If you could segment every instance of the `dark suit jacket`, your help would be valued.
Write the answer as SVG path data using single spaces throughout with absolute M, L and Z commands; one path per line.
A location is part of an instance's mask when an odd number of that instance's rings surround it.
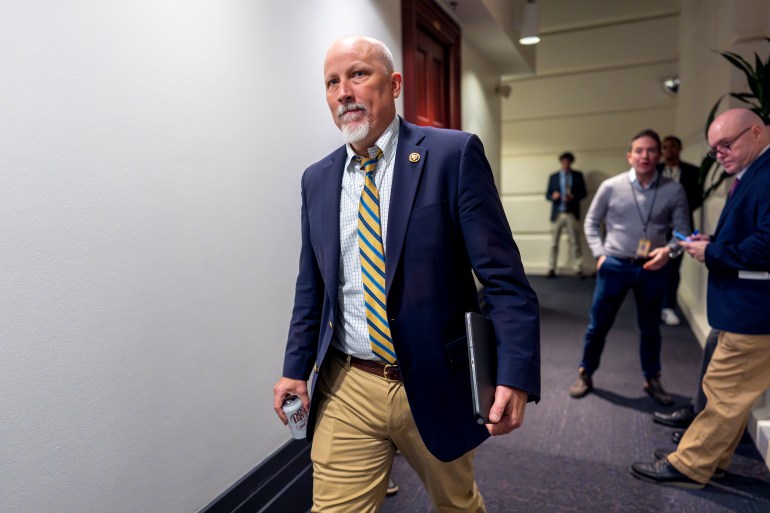
M 567 202 L 567 212 L 572 213 L 579 221 L 580 217 L 580 201 L 586 197 L 587 193 L 583 175 L 580 171 L 571 170 L 572 176 L 572 181 L 571 192 L 573 196 L 572 200 Z M 561 192 L 559 175 L 561 171 L 558 171 L 550 175 L 548 187 L 545 198 L 552 202 L 551 216 L 550 218 L 551 222 L 555 221 L 559 212 L 559 207 L 561 200 L 552 200 L 552 192 Z
M 706 247 L 705 262 L 709 270 L 707 303 L 709 324 L 715 329 L 744 334 L 770 334 L 770 316 L 767 311 L 770 300 L 770 280 L 738 279 L 738 270 L 770 271 L 770 151 L 767 151 L 750 165 L 733 195 L 725 204 L 710 244 Z
M 695 228 L 693 216 L 693 212 L 702 205 L 703 197 L 703 186 L 699 181 L 699 168 L 691 164 L 680 161 L 679 167 L 681 171 L 680 178 L 680 182 L 684 189 L 687 199 L 690 218 L 690 226 Z M 657 165 L 657 170 L 661 172 L 666 168 L 662 162 Z
M 537 296 L 529 286 L 479 138 L 463 132 L 420 127 L 401 121 L 394 171 L 387 233 L 386 276 L 387 309 L 395 349 L 414 419 L 427 448 L 444 462 L 455 459 L 482 442 L 489 435 L 485 427 L 477 424 L 473 415 L 463 313 L 479 309 L 472 268 L 484 286 L 484 299 L 498 339 L 498 383 L 523 389 L 536 401 L 540 394 L 539 315 Z M 304 381 L 313 370 L 313 383 L 326 357 L 337 320 L 340 255 L 339 215 L 342 172 L 346 165 L 346 151 L 343 146 L 306 170 L 302 179 L 302 242 L 294 308 L 285 356 L 283 376 Z M 312 433 L 318 404 L 312 398 L 308 433 Z M 415 163 L 410 154 L 420 155 Z

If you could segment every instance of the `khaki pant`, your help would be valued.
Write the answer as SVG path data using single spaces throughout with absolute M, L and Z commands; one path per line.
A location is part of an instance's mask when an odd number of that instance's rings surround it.
M 570 264 L 575 273 L 582 272 L 582 263 L 580 239 L 579 240 L 580 229 L 578 221 L 572 213 L 564 212 L 560 212 L 553 223 L 551 229 L 552 239 L 552 243 L 549 261 L 549 270 L 555 272 L 557 269 L 558 248 L 562 229 L 566 229 L 568 236 L 571 261 Z
M 402 382 L 391 382 L 353 367 L 337 356 L 331 356 L 324 365 L 318 380 L 314 400 L 321 400 L 311 451 L 314 477 L 312 513 L 365 513 L 378 511 L 384 500 L 396 446 L 422 481 L 438 512 L 486 512 L 485 507 L 474 478 L 472 461 L 476 451 L 470 452 L 451 462 L 442 462 L 430 454 L 422 441 L 413 420 Z
M 748 421 L 752 404 L 770 385 L 770 335 L 750 335 L 731 333 L 722 331 L 703 381 L 703 389 L 707 399 L 706 407 L 696 418 L 684 434 L 676 452 L 668 457 L 669 462 L 684 475 L 698 482 L 707 483 L 711 478 L 716 468 L 727 468 L 738 445 Z

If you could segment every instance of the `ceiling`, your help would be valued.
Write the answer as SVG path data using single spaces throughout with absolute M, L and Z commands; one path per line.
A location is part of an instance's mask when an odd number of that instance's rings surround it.
M 498 66 L 503 78 L 538 75 L 537 45 L 527 47 L 518 43 L 518 24 L 526 0 L 437 0 L 447 12 L 461 23 L 464 37 Z M 668 0 L 646 0 L 642 2 L 635 0 L 536 0 L 539 10 L 539 29 L 541 38 L 545 41 L 549 36 L 571 33 L 573 37 L 582 33 L 588 34 L 598 29 L 677 15 L 680 9 L 679 2 Z

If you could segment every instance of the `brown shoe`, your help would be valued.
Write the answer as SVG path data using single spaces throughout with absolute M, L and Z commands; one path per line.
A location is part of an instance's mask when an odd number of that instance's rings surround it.
M 591 376 L 586 373 L 585 369 L 581 368 L 579 370 L 579 375 L 577 379 L 569 389 L 569 395 L 574 398 L 580 398 L 585 396 L 593 389 L 592 380 Z
M 647 379 L 644 389 L 652 398 L 660 404 L 666 406 L 673 404 L 673 399 L 662 387 L 659 376 L 648 380 Z

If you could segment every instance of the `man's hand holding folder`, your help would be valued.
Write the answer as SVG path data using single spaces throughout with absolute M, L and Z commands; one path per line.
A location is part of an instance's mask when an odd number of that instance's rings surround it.
M 467 312 L 466 317 L 466 329 L 470 368 L 470 375 L 473 398 L 473 408 L 478 422 L 484 424 L 491 435 L 495 436 L 506 434 L 522 425 L 527 398 L 527 392 L 511 387 L 497 384 L 496 379 L 497 357 L 497 345 L 491 320 L 474 312 Z

